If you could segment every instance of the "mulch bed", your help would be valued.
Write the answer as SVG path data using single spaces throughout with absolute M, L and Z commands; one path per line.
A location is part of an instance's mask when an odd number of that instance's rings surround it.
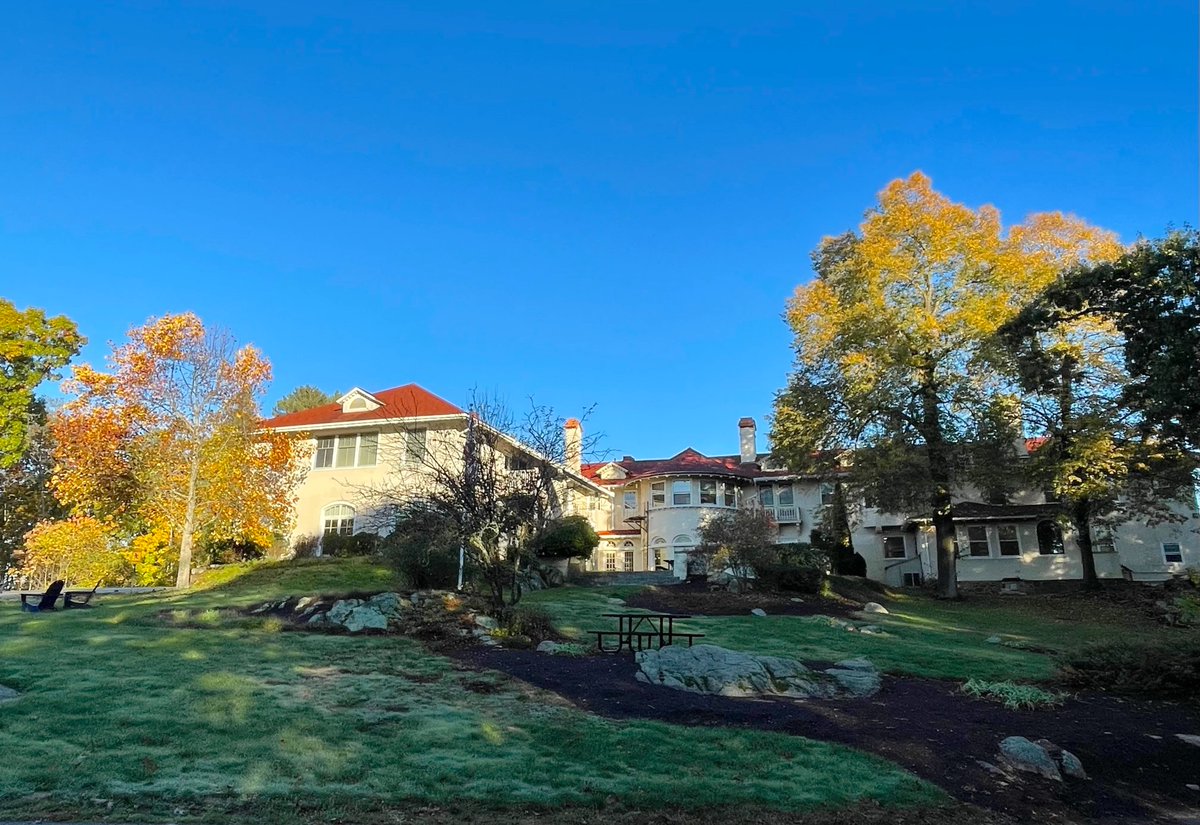
M 1200 749 L 1175 738 L 1175 733 L 1200 734 L 1200 706 L 1160 701 L 1124 699 L 1096 694 L 1078 696 L 1057 709 L 1013 712 L 994 702 L 967 697 L 955 683 L 904 677 L 885 677 L 883 690 L 872 699 L 808 702 L 768 699 L 754 700 L 707 696 L 647 685 L 634 679 L 636 667 L 629 655 L 551 656 L 530 651 L 473 648 L 451 654 L 465 666 L 497 670 L 562 696 L 581 708 L 605 717 L 651 719 L 682 725 L 756 728 L 840 743 L 880 755 L 939 786 L 958 799 L 1028 822 L 1163 822 L 1200 821 L 1200 793 L 1186 788 L 1187 783 L 1200 783 Z M 1013 783 L 991 775 L 977 760 L 994 762 L 1000 739 L 1010 735 L 1049 739 L 1079 756 L 1092 779 L 1059 783 L 1028 775 Z
M 705 583 L 696 584 L 689 582 L 667 587 L 651 587 L 624 599 L 627 607 L 667 613 L 678 613 L 702 616 L 748 615 L 753 608 L 761 608 L 770 615 L 830 615 L 846 617 L 861 609 L 860 605 L 846 601 L 827 599 L 814 595 L 781 596 L 770 594 L 747 593 L 743 594 L 709 590 Z

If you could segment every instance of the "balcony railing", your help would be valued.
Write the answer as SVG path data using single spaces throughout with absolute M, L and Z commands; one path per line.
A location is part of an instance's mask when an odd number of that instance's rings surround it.
M 778 524 L 789 524 L 800 523 L 801 519 L 799 506 L 785 506 L 765 507 L 766 511 L 770 513 Z

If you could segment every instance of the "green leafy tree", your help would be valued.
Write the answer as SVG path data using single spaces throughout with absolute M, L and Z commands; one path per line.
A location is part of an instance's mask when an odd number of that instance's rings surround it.
M 552 521 L 536 534 L 530 544 L 530 551 L 538 557 L 558 559 L 588 557 L 599 544 L 599 537 L 585 516 L 573 515 Z
M 303 385 L 296 388 L 283 397 L 274 405 L 273 414 L 277 416 L 306 410 L 332 403 L 336 401 L 338 395 L 326 393 L 313 385 Z
M 928 177 L 918 173 L 885 187 L 857 231 L 824 240 L 813 256 L 816 280 L 797 289 L 785 315 L 795 335 L 796 368 L 777 398 L 772 436 L 776 451 L 795 469 L 809 469 L 823 457 L 851 448 L 855 454 L 847 482 L 883 511 L 928 513 L 936 535 L 939 593 L 945 597 L 958 596 L 952 508 L 956 484 L 964 480 L 968 453 L 989 437 L 999 450 L 1006 439 L 986 426 L 980 414 L 992 407 L 998 389 L 981 351 L 996 329 L 1057 274 L 1057 263 L 1040 255 L 1040 244 L 1061 237 L 1077 245 L 1103 233 L 1059 214 L 1037 215 L 1003 234 L 999 214 L 991 206 L 973 210 L 934 191 Z
M 760 508 L 741 508 L 712 516 L 698 528 L 699 543 L 692 554 L 692 558 L 705 564 L 709 572 L 727 570 L 744 584 L 757 575 L 762 568 L 778 563 L 780 559 L 780 547 L 776 542 L 778 528 L 770 514 Z
M 1029 320 L 1044 325 L 1085 317 L 1108 318 L 1123 337 L 1123 355 L 1127 375 L 1122 394 L 1129 407 L 1140 416 L 1140 426 L 1158 437 L 1192 451 L 1200 450 L 1200 232 L 1191 228 L 1171 232 L 1165 238 L 1137 243 L 1118 259 L 1076 269 L 1049 288 Z
M 0 467 L 0 583 L 7 578 L 14 557 L 23 546 L 25 534 L 41 521 L 62 518 L 66 510 L 59 504 L 50 491 L 50 483 L 53 466 L 52 445 L 43 402 L 39 400 L 31 404 L 26 433 L 26 446 L 17 462 L 6 467 Z
M 28 430 L 31 420 L 30 411 L 34 403 L 34 391 L 42 381 L 55 376 L 56 371 L 67 364 L 85 342 L 72 321 L 64 316 L 48 318 L 43 310 L 31 307 L 20 311 L 9 301 L 0 298 L 0 468 L 10 467 L 20 461 L 28 442 Z
M 1053 491 L 1061 502 L 1080 549 L 1084 586 L 1092 590 L 1100 586 L 1093 554 L 1093 527 L 1136 518 L 1148 522 L 1181 519 L 1178 505 L 1192 492 L 1195 462 L 1174 440 L 1157 437 L 1162 425 L 1178 424 L 1178 418 L 1158 422 L 1160 426 L 1147 428 L 1134 405 L 1143 400 L 1138 392 L 1127 392 L 1132 382 L 1125 366 L 1128 347 L 1110 313 L 1091 311 L 1090 296 L 1095 286 L 1077 272 L 1067 275 L 998 332 L 1009 372 L 1021 393 L 1023 417 L 1031 432 L 1045 437 L 1028 460 L 1025 472 L 1039 487 Z M 1108 263 L 1097 269 L 1111 271 Z

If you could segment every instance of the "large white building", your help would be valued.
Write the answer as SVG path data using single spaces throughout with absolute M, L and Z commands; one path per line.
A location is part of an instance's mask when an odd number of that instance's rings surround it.
M 667 458 L 581 463 L 582 428 L 578 420 L 567 421 L 564 431 L 566 461 L 559 497 L 561 514 L 585 514 L 600 535 L 602 542 L 585 565 L 586 570 L 612 573 L 669 570 L 681 578 L 687 575 L 689 554 L 698 542 L 700 525 L 714 514 L 750 505 L 768 510 L 777 522 L 779 542 L 807 542 L 835 490 L 828 480 L 789 472 L 758 451 L 755 421 L 744 417 L 738 424 L 738 453 L 709 457 L 689 448 Z M 310 468 L 296 492 L 295 537 L 383 529 L 387 522 L 376 513 L 377 489 L 417 490 L 422 480 L 422 454 L 436 450 L 450 462 L 461 456 L 469 418 L 467 412 L 414 384 L 374 393 L 354 388 L 333 404 L 273 418 L 263 427 L 293 434 L 307 442 Z M 988 504 L 967 489 L 958 494 L 954 509 L 959 549 L 958 574 L 961 581 L 1080 579 L 1080 556 L 1073 534 L 1059 530 L 1059 508 L 1037 491 L 1016 496 L 1006 504 Z M 1197 501 L 1180 501 L 1174 506 L 1183 521 L 1152 526 L 1129 521 L 1097 540 L 1096 564 L 1100 577 L 1160 581 L 1191 567 L 1200 567 L 1200 516 Z M 853 549 L 865 559 L 868 577 L 893 585 L 911 585 L 937 577 L 932 525 L 920 515 L 887 513 L 863 506 L 850 506 Z M 522 446 L 511 441 L 511 472 L 522 472 Z
M 667 459 L 638 460 L 626 455 L 622 460 L 583 465 L 582 474 L 613 490 L 612 511 L 590 514 L 602 540 L 586 568 L 601 572 L 672 570 L 679 578 L 686 575 L 690 550 L 697 544 L 699 526 L 711 515 L 741 506 L 761 507 L 775 517 L 779 542 L 806 542 L 835 494 L 830 480 L 792 473 L 772 463 L 770 454 L 758 453 L 755 422 L 747 417 L 739 422 L 739 454 L 707 456 L 689 448 Z M 964 582 L 1081 579 L 1080 553 L 1074 535 L 1060 527 L 1060 508 L 1038 491 L 1015 495 L 1007 504 L 985 504 L 973 490 L 961 490 L 953 507 L 959 553 L 958 578 Z M 1195 499 L 1173 503 L 1182 521 L 1152 525 L 1129 521 L 1108 532 L 1094 531 L 1096 569 L 1101 577 L 1160 581 L 1200 564 L 1200 506 Z M 920 515 L 889 513 L 850 502 L 850 524 L 853 549 L 865 559 L 868 577 L 895 586 L 914 585 L 937 577 L 936 550 L 931 522 Z M 1019 448 L 1027 452 L 1032 442 L 1022 442 Z

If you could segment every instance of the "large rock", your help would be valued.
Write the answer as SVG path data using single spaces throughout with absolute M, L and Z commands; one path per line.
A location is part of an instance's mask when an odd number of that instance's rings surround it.
M 371 597 L 366 603 L 390 620 L 400 620 L 406 611 L 412 609 L 411 602 L 395 592 L 384 592 Z
M 869 602 L 864 605 L 862 612 L 878 614 L 887 614 L 890 612 L 883 606 L 876 602 Z
M 368 629 L 379 630 L 387 630 L 389 622 L 388 617 L 381 612 L 376 606 L 367 603 L 355 608 L 349 613 L 341 623 L 346 630 L 351 633 L 357 633 Z
M 1034 773 L 1055 781 L 1061 781 L 1062 777 L 1058 765 L 1043 746 L 1021 736 L 1010 736 L 1000 742 L 1000 760 L 1018 770 Z
M 635 656 L 639 669 L 636 677 L 643 682 L 696 693 L 736 697 L 781 696 L 796 698 L 828 698 L 869 695 L 879 689 L 878 674 L 866 660 L 849 660 L 826 672 L 811 670 L 795 660 L 732 651 L 713 645 L 702 644 L 689 647 L 672 645 L 656 650 L 639 651 Z
M 13 701 L 19 698 L 20 694 L 15 690 L 6 686 L 0 685 L 0 704 Z
M 766 611 L 761 608 L 754 608 L 750 611 L 751 615 L 762 617 L 766 617 L 767 615 Z

